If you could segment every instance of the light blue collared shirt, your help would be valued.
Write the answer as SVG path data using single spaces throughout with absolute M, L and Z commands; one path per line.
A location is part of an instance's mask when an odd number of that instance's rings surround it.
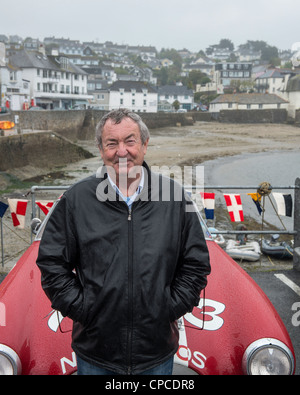
M 122 193 L 117 186 L 112 180 L 108 173 L 108 178 L 113 188 L 118 194 L 122 199 L 128 206 L 130 208 L 137 197 L 141 192 L 144 186 L 144 171 L 143 167 L 141 167 L 142 171 L 141 172 L 141 176 L 140 181 L 135 193 L 131 196 L 128 197 L 123 195 Z

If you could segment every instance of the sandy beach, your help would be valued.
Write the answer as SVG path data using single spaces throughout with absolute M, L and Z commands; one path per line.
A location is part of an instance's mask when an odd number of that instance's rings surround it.
M 300 129 L 291 125 L 271 124 L 233 124 L 207 123 L 197 122 L 193 126 L 168 128 L 151 130 L 151 138 L 146 156 L 146 160 L 150 166 L 178 166 L 182 167 L 201 164 L 206 161 L 245 153 L 256 153 L 276 151 L 300 150 Z M 74 163 L 65 167 L 54 175 L 54 169 L 49 167 L 49 173 L 38 179 L 31 185 L 69 185 L 95 172 L 101 164 L 100 156 L 94 141 L 76 142 L 95 155 L 95 157 Z M 9 210 L 8 209 L 3 219 L 4 253 L 4 269 L 0 260 L 0 272 L 8 272 L 20 256 L 31 243 L 30 234 L 31 202 L 29 202 L 26 217 L 26 228 L 21 230 L 13 228 L 12 222 Z M 0 194 L 0 200 L 6 202 L 8 197 L 16 197 L 20 198 L 29 191 L 19 189 L 9 194 Z M 38 199 L 54 199 L 60 195 L 61 191 L 39 193 Z M 30 194 L 26 198 L 30 200 Z M 15 170 L 14 175 L 19 173 Z M 45 217 L 41 213 L 41 218 Z

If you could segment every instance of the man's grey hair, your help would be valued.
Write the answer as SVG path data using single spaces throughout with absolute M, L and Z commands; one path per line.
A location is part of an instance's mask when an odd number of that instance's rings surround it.
M 98 145 L 102 148 L 102 135 L 104 127 L 107 121 L 110 120 L 115 124 L 120 124 L 124 118 L 129 118 L 135 122 L 139 127 L 142 144 L 144 145 L 147 140 L 149 139 L 150 135 L 148 128 L 142 120 L 139 115 L 127 109 L 118 109 L 110 112 L 105 115 L 99 122 L 96 127 L 96 141 Z

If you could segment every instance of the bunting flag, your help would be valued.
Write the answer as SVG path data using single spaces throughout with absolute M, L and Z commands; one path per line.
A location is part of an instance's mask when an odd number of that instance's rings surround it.
M 36 204 L 43 212 L 46 216 L 47 215 L 51 207 L 53 206 L 54 202 L 52 201 L 37 201 Z
M 9 206 L 6 204 L 0 201 L 0 216 L 2 219 L 6 211 Z
M 259 214 L 261 215 L 262 211 L 261 202 L 261 198 L 262 196 L 258 193 L 249 193 L 246 195 L 251 196 L 252 199 L 257 208 Z
M 207 193 L 201 192 L 202 201 L 206 217 L 206 219 L 210 219 L 213 220 L 214 218 L 215 199 L 215 194 L 213 193 Z
M 277 209 L 278 215 L 292 217 L 292 211 L 293 207 L 292 196 L 289 194 L 276 193 L 272 193 L 277 205 Z
M 27 200 L 9 199 L 8 198 L 8 203 L 9 205 L 14 226 L 20 229 L 24 229 L 25 225 L 25 218 L 27 206 L 28 201 Z
M 243 210 L 242 205 L 241 198 L 239 194 L 224 194 L 224 196 L 229 214 L 232 222 L 243 222 L 244 220 Z

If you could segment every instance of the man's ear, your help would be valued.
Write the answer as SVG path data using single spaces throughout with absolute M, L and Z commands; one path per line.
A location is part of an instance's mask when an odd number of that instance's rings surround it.
M 144 154 L 145 156 L 147 151 L 149 141 L 149 137 L 144 144 L 143 146 Z

